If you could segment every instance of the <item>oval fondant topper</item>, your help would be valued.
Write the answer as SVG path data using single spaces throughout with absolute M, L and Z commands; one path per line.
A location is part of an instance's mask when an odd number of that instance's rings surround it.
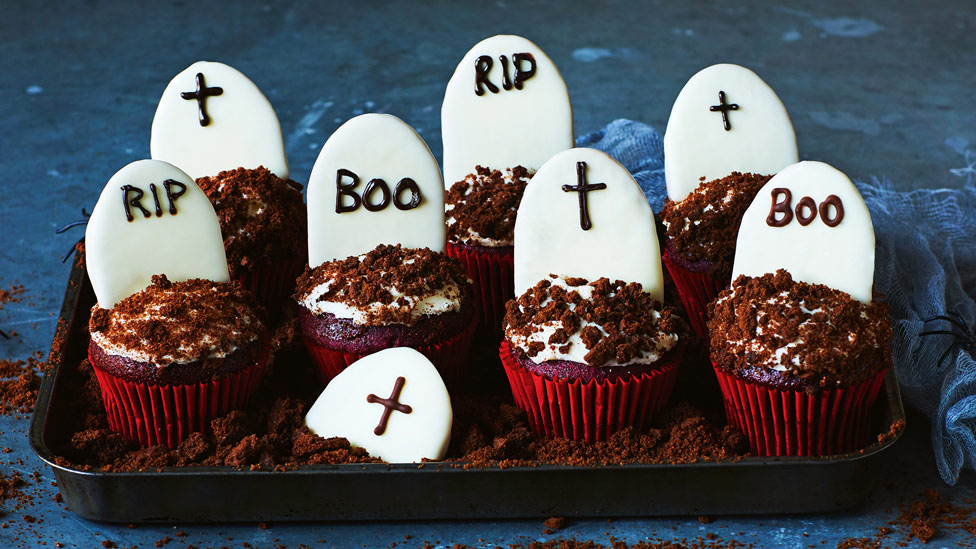
M 164 274 L 173 282 L 201 278 L 222 282 L 230 281 L 219 222 L 208 198 L 189 176 L 171 164 L 155 160 L 140 160 L 123 167 L 106 184 L 94 208 L 86 230 L 86 263 L 90 279 L 99 304 L 103 308 L 111 308 L 119 301 L 147 287 L 153 275 Z
M 652 211 L 642 191 L 626 168 L 601 151 L 587 148 L 576 148 L 559 153 L 543 165 L 527 187 L 516 217 L 514 260 L 516 295 L 520 295 L 550 274 L 581 277 L 593 280 L 601 277 L 628 282 L 638 282 L 659 301 L 663 296 L 661 255 Z
M 737 240 L 732 279 L 740 275 L 759 276 L 781 268 L 787 270 L 796 281 L 821 284 L 846 292 L 861 302 L 870 303 L 872 299 L 875 249 L 875 236 L 869 211 L 859 192 L 845 174 L 825 163 L 804 161 L 783 169 L 762 188 L 743 216 Z
M 798 161 L 795 133 L 786 108 L 773 90 L 751 70 L 734 64 L 721 64 L 708 67 L 695 74 L 681 90 L 672 108 L 664 138 L 665 172 L 669 199 L 679 202 L 699 186 L 702 177 L 707 181 L 722 178 L 736 171 L 770 175 Z
M 502 170 L 519 166 L 535 170 L 556 153 L 574 146 L 572 110 L 566 85 L 552 60 L 536 45 L 523 37 L 511 35 L 497 35 L 479 42 L 462 59 L 448 84 L 442 107 L 442 123 L 444 182 L 449 187 L 480 166 Z
M 438 165 L 423 139 L 408 125 L 394 115 L 372 113 L 357 116 L 339 127 L 325 143 L 312 169 L 307 190 L 310 265 L 314 267 L 324 262 L 365 253 L 382 244 L 399 244 L 411 248 L 429 248 L 435 251 L 444 251 L 446 238 L 444 215 L 444 189 Z
M 195 63 L 174 77 L 163 92 L 152 123 L 150 148 L 152 158 L 172 163 L 194 178 L 217 175 L 221 171 L 242 167 L 251 169 L 263 166 L 282 179 L 288 179 L 289 171 L 279 121 L 270 103 L 255 84 L 236 69 L 222 63 L 201 61 Z
M 419 462 L 424 458 L 438 460 L 443 459 L 450 441 L 453 413 L 449 394 L 437 370 L 425 356 L 414 349 L 401 347 L 386 349 L 360 359 L 332 379 L 307 413 L 305 421 L 311 431 L 322 437 L 344 437 L 354 446 L 364 448 L 371 455 L 392 463 Z

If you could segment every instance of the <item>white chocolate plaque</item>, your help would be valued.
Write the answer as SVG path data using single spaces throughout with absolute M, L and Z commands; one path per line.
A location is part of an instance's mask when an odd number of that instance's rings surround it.
M 399 244 L 409 248 L 427 248 L 440 252 L 445 250 L 444 188 L 437 162 L 424 141 L 411 127 L 395 116 L 371 113 L 357 116 L 339 127 L 325 143 L 312 169 L 307 192 L 309 239 L 309 264 L 314 267 L 328 261 L 366 253 L 381 244 Z
M 155 160 L 140 160 L 123 167 L 106 184 L 93 210 L 85 235 L 87 269 L 99 306 L 108 309 L 124 298 L 148 287 L 153 275 L 164 274 L 173 282 L 199 278 L 222 282 L 230 281 L 219 221 L 208 198 L 189 176 L 171 164 Z
M 582 277 L 592 281 L 601 277 L 628 282 L 638 282 L 659 301 L 663 298 L 661 255 L 652 211 L 642 191 L 627 169 L 602 151 L 586 148 L 576 148 L 559 153 L 543 165 L 527 187 L 516 217 L 514 260 L 516 296 L 550 275 Z
M 786 108 L 773 90 L 751 70 L 734 64 L 718 64 L 703 69 L 689 80 L 679 94 L 672 108 L 664 138 L 665 171 L 668 194 L 671 201 L 680 201 L 699 186 L 702 177 L 707 181 L 722 178 L 736 171 L 770 175 L 798 161 L 795 133 Z
M 449 187 L 480 166 L 502 170 L 519 166 L 536 170 L 556 153 L 574 146 L 572 110 L 566 85 L 552 60 L 536 45 L 523 37 L 511 35 L 497 35 L 479 42 L 461 60 L 448 84 L 442 107 L 442 128 L 444 171 L 444 183 Z
M 312 432 L 324 438 L 344 437 L 355 447 L 362 447 L 372 455 L 390 463 L 420 462 L 424 458 L 438 460 L 443 458 L 449 446 L 453 415 L 450 397 L 438 371 L 426 357 L 414 349 L 401 347 L 386 349 L 360 359 L 331 380 L 306 415 L 306 424 Z
M 872 301 L 875 248 L 875 237 L 869 211 L 860 194 L 847 176 L 826 163 L 805 161 L 784 168 L 765 185 L 744 214 L 738 235 L 732 277 L 733 281 L 740 275 L 761 276 L 781 268 L 789 271 L 794 280 L 814 284 L 822 284 L 846 292 L 864 304 Z
M 152 158 L 172 163 L 194 178 L 217 175 L 221 171 L 242 167 L 251 169 L 263 166 L 282 179 L 288 179 L 289 171 L 279 121 L 270 103 L 254 83 L 236 69 L 222 63 L 201 61 L 195 63 L 174 77 L 163 92 L 153 120 L 150 146 Z

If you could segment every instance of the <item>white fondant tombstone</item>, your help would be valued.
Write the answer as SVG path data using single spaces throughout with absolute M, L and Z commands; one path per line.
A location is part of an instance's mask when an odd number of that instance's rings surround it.
M 786 108 L 773 90 L 751 70 L 734 64 L 719 64 L 705 68 L 693 76 L 681 90 L 672 108 L 664 138 L 665 171 L 668 194 L 671 200 L 680 201 L 699 186 L 702 176 L 707 181 L 722 178 L 736 171 L 770 175 L 798 161 L 795 133 Z
M 270 103 L 255 84 L 236 69 L 222 63 L 201 61 L 193 64 L 174 77 L 163 92 L 152 123 L 150 148 L 152 158 L 172 163 L 194 178 L 217 175 L 221 171 L 242 167 L 251 169 L 263 166 L 282 179 L 287 179 L 289 172 L 279 121 Z
M 371 113 L 358 116 L 341 125 L 325 143 L 312 169 L 307 190 L 310 265 L 314 267 L 324 262 L 369 252 L 380 244 L 399 244 L 411 248 L 429 248 L 435 251 L 444 251 L 446 238 L 444 215 L 444 189 L 438 165 L 423 139 L 406 123 L 392 115 Z
M 444 182 L 449 187 L 480 166 L 503 170 L 520 166 L 536 170 L 553 155 L 574 146 L 572 110 L 566 85 L 552 60 L 536 45 L 523 37 L 511 35 L 497 35 L 479 42 L 462 59 L 448 84 L 442 107 L 442 123 Z
M 805 161 L 784 168 L 762 188 L 743 216 L 737 240 L 732 279 L 740 275 L 761 276 L 781 268 L 787 270 L 796 281 L 821 284 L 849 293 L 853 298 L 865 303 L 871 303 L 874 270 L 875 238 L 870 214 L 862 197 L 846 175 L 826 163 Z
M 140 160 L 123 167 L 106 184 L 93 210 L 85 234 L 87 270 L 100 308 L 111 308 L 120 300 L 147 287 L 153 275 L 164 274 L 173 282 L 201 278 L 222 282 L 230 281 L 219 221 L 208 198 L 189 176 L 171 164 L 156 160 Z
M 444 457 L 450 441 L 453 413 L 449 394 L 437 370 L 426 357 L 414 349 L 401 347 L 386 349 L 360 359 L 331 380 L 306 415 L 306 424 L 312 432 L 325 438 L 344 437 L 354 446 L 364 448 L 371 455 L 392 463 L 419 462 L 424 458 L 438 460 Z
M 581 277 L 593 280 L 601 277 L 628 282 L 638 282 L 659 301 L 663 296 L 661 255 L 652 211 L 642 191 L 625 167 L 601 151 L 587 148 L 576 148 L 559 153 L 543 165 L 527 187 L 516 216 L 514 258 L 515 294 L 520 295 L 550 274 Z M 583 183 L 588 190 L 578 191 Z

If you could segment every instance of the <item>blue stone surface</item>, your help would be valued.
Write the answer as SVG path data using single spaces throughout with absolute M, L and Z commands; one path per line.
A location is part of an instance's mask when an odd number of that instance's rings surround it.
M 126 163 L 149 156 L 149 128 L 158 98 L 169 79 L 196 59 L 221 60 L 243 71 L 265 92 L 280 116 L 294 179 L 305 182 L 320 147 L 340 122 L 366 111 L 390 112 L 415 127 L 440 157 L 439 116 L 444 87 L 460 57 L 479 39 L 498 33 L 523 33 L 543 47 L 561 69 L 573 100 L 577 135 L 590 132 L 617 118 L 637 119 L 664 130 L 672 101 L 688 77 L 707 64 L 729 61 L 752 67 L 779 92 L 796 126 L 801 158 L 829 161 L 855 179 L 888 178 L 899 189 L 957 187 L 976 182 L 976 73 L 973 69 L 976 33 L 971 1 L 940 1 L 917 6 L 872 0 L 857 4 L 805 1 L 788 7 L 755 1 L 683 3 L 625 0 L 597 4 L 580 2 L 390 3 L 377 2 L 329 3 L 305 1 L 258 3 L 162 1 L 148 6 L 94 0 L 86 2 L 9 2 L 0 17 L 0 250 L 0 288 L 22 283 L 28 290 L 23 300 L 0 308 L 0 329 L 18 334 L 0 342 L 0 356 L 19 359 L 49 347 L 69 267 L 59 261 L 82 230 L 55 237 L 53 230 L 90 209 L 107 179 Z M 83 520 L 56 502 L 51 472 L 31 453 L 27 440 L 28 417 L 0 416 L 0 472 L 39 473 L 39 482 L 29 481 L 33 504 L 15 511 L 10 500 L 0 510 L 0 547 L 61 544 L 90 548 L 110 539 L 120 546 L 149 546 L 168 535 L 174 539 L 168 547 L 197 546 L 388 546 L 392 543 L 491 546 L 568 537 L 599 542 L 694 538 L 708 533 L 762 546 L 833 547 L 843 538 L 871 536 L 896 515 L 899 501 L 916 499 L 928 487 L 960 499 L 974 497 L 976 478 L 968 471 L 954 488 L 939 481 L 929 448 L 927 419 L 912 412 L 907 431 L 879 473 L 879 489 L 861 508 L 825 515 L 716 517 L 709 525 L 690 517 L 571 521 L 565 529 L 547 535 L 540 520 L 272 524 L 269 530 L 250 524 L 138 526 L 104 524 Z M 952 546 L 973 536 L 941 531 L 934 546 Z M 904 540 L 904 531 L 895 531 L 886 543 Z

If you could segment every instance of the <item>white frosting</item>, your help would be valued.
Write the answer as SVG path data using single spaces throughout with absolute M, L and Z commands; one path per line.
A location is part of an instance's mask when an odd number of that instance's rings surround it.
M 820 162 L 804 161 L 783 169 L 764 186 L 744 214 L 738 235 L 732 274 L 733 282 L 739 275 L 758 276 L 781 269 L 787 270 L 795 281 L 824 285 L 846 292 L 864 304 L 872 301 L 875 247 L 875 237 L 869 211 L 861 196 L 848 177 L 830 165 Z M 825 224 L 819 214 L 805 227 L 795 218 L 785 227 L 769 227 L 767 220 L 773 200 L 772 191 L 776 188 L 790 189 L 793 209 L 802 198 L 808 196 L 819 206 L 828 196 L 835 195 L 841 199 L 844 211 L 843 221 L 834 228 Z M 837 215 L 832 206 L 827 214 Z M 783 218 L 783 214 L 777 214 L 777 219 Z
M 526 336 L 507 329 L 506 334 L 508 341 L 528 354 L 530 343 L 541 342 L 544 346 L 542 351 L 529 357 L 536 363 L 554 360 L 562 360 L 586 363 L 585 356 L 589 351 L 584 344 L 580 335 L 584 328 L 591 326 L 596 327 L 605 337 L 607 333 L 600 325 L 587 321 L 582 321 L 576 331 L 570 336 L 567 343 L 557 345 L 549 343 L 549 338 L 563 325 L 558 320 L 533 327 L 538 329 Z M 655 349 L 644 350 L 641 355 L 630 361 L 627 365 L 656 363 L 662 355 L 674 347 L 678 340 L 677 334 L 660 333 L 655 339 Z M 592 284 L 577 286 L 569 286 L 563 277 L 549 279 L 552 286 L 562 288 L 569 292 L 578 294 L 585 299 L 591 299 L 593 288 Z M 605 362 L 600 367 L 621 366 L 615 359 Z M 548 297 L 539 308 L 543 308 L 553 301 Z M 652 314 L 655 320 L 660 318 L 660 313 L 655 310 Z M 568 309 L 575 310 L 575 305 L 569 302 Z M 568 343 L 569 349 L 563 349 Z
M 561 276 L 573 276 L 594 280 L 601 277 L 628 282 L 637 282 L 659 302 L 664 297 L 660 250 L 652 211 L 642 191 L 626 168 L 601 151 L 585 148 L 577 148 L 559 153 L 551 159 L 535 174 L 522 199 L 516 219 L 514 258 L 515 294 L 520 295 L 551 273 Z M 578 192 L 563 192 L 562 185 L 577 186 L 577 162 L 586 162 L 586 181 L 589 185 L 604 183 L 608 188 L 587 192 L 588 211 L 592 226 L 588 231 L 581 228 Z
M 530 169 L 537 169 L 554 154 L 572 147 L 574 142 L 572 111 L 566 85 L 552 60 L 536 45 L 523 37 L 511 35 L 497 35 L 479 42 L 461 60 L 448 84 L 442 107 L 442 124 L 444 180 L 448 186 L 462 179 L 478 165 L 498 169 L 520 165 Z M 516 53 L 530 53 L 536 62 L 535 74 L 523 82 L 521 89 L 503 87 L 503 64 L 499 56 L 507 56 L 509 82 L 515 82 L 512 56 Z M 481 56 L 488 56 L 494 61 L 486 77 L 499 90 L 496 94 L 483 85 L 484 93 L 480 96 L 475 93 L 476 60 Z
M 339 127 L 325 143 L 312 169 L 307 192 L 310 266 L 315 267 L 325 262 L 366 253 L 380 244 L 400 244 L 408 248 L 427 248 L 441 252 L 445 250 L 446 230 L 444 219 L 444 188 L 438 165 L 423 139 L 408 125 L 392 115 L 371 113 L 355 117 Z M 404 178 L 413 179 L 423 196 L 419 206 L 405 210 L 398 209 L 392 202 L 381 211 L 368 211 L 363 205 L 351 212 L 336 213 L 338 170 L 349 170 L 358 176 L 359 184 L 352 190 L 361 196 L 370 179 L 378 178 L 385 181 L 392 195 L 397 184 Z M 381 193 L 377 191 L 370 196 L 374 204 L 380 200 Z M 403 192 L 401 201 L 408 202 L 411 193 Z M 343 204 L 352 204 L 350 197 L 343 197 Z M 351 181 L 344 178 L 344 185 Z
M 751 70 L 732 64 L 717 64 L 701 70 L 690 79 L 679 94 L 672 108 L 664 138 L 665 170 L 668 194 L 672 201 L 681 201 L 699 185 L 701 176 L 707 181 L 724 177 L 735 171 L 762 174 L 775 174 L 781 169 L 798 161 L 795 133 L 786 108 L 774 91 Z M 719 91 L 725 92 L 726 104 L 737 104 L 739 109 L 727 112 L 731 130 L 725 131 L 721 112 L 712 112 L 709 107 L 719 105 Z
M 439 460 L 443 458 L 449 445 L 453 417 L 450 396 L 438 372 L 426 357 L 414 349 L 400 347 L 383 350 L 358 360 L 332 379 L 305 416 L 306 424 L 312 432 L 324 438 L 344 437 L 355 447 L 362 447 L 371 455 L 392 463 L 419 462 L 424 459 Z M 390 414 L 384 431 L 380 436 L 374 433 L 385 410 L 382 404 L 368 401 L 366 397 L 371 394 L 384 399 L 391 398 L 398 377 L 404 377 L 404 382 L 397 401 L 410 407 L 410 414 L 394 410 Z
M 470 244 L 487 247 L 500 247 L 513 245 L 513 240 L 501 240 L 483 236 L 470 227 L 466 229 L 466 236 L 461 239 Z M 463 180 L 469 183 L 465 195 L 470 195 L 477 181 L 489 179 L 487 177 L 474 173 L 470 173 L 465 176 Z M 446 224 L 449 228 L 458 222 L 452 213 L 455 208 L 455 204 L 447 204 L 445 207 L 447 218 Z M 506 184 L 512 184 L 515 180 L 512 168 L 507 168 L 503 170 L 499 170 L 502 174 L 502 178 Z M 529 170 L 529 178 L 531 178 L 535 170 Z M 510 213 L 513 217 L 517 214 L 514 211 Z
M 199 61 L 175 76 L 163 92 L 152 123 L 150 148 L 152 158 L 169 162 L 181 168 L 194 179 L 241 167 L 252 169 L 263 165 L 280 178 L 288 179 L 289 171 L 279 121 L 270 103 L 254 83 L 236 69 L 222 63 Z M 221 95 L 207 97 L 205 104 L 210 121 L 206 126 L 200 125 L 198 103 L 195 99 L 184 99 L 180 93 L 197 91 L 197 73 L 203 74 L 205 86 L 222 88 Z
M 147 287 L 153 275 L 164 274 L 173 282 L 202 278 L 222 282 L 229 281 L 228 268 L 219 223 L 209 199 L 190 177 L 174 166 L 158 160 L 139 160 L 120 169 L 106 184 L 94 208 L 86 230 L 86 265 L 100 307 L 109 309 L 122 299 Z M 121 186 L 130 185 L 144 192 L 140 204 L 152 214 L 147 219 L 137 207 L 129 207 L 133 220 L 127 221 Z M 177 215 L 171 215 L 164 183 L 168 179 L 184 184 L 186 192 L 175 201 Z M 156 185 L 162 214 L 156 217 L 151 183 Z M 130 201 L 138 194 L 131 192 L 127 194 Z

